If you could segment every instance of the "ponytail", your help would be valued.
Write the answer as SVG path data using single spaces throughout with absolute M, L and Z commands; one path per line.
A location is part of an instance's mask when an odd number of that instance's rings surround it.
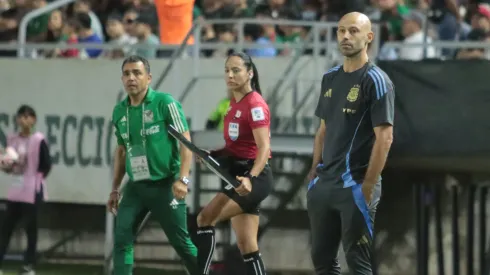
M 252 90 L 253 90 L 262 95 L 262 94 L 259 82 L 259 76 L 258 71 L 250 56 L 243 52 L 233 52 L 228 55 L 228 59 L 229 58 L 233 56 L 239 57 L 243 60 L 245 67 L 246 65 L 247 70 L 252 70 L 253 76 L 250 82 Z
M 251 68 L 252 66 L 253 76 L 251 80 L 251 86 L 253 90 L 254 90 L 261 95 L 263 95 L 262 94 L 259 81 L 259 76 L 258 71 L 255 64 L 252 61 Z

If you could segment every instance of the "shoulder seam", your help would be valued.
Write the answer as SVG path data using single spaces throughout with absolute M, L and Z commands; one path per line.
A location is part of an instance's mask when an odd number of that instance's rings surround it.
M 324 75 L 324 76 L 333 72 L 335 72 L 339 70 L 341 66 L 342 65 L 338 65 L 334 67 L 333 67 L 328 70 L 327 71 Z
M 387 93 L 388 89 L 387 85 L 388 85 L 384 76 L 384 74 L 378 67 L 374 66 L 368 70 L 368 74 L 372 80 L 374 84 L 376 92 L 376 99 L 379 99 L 378 100 Z

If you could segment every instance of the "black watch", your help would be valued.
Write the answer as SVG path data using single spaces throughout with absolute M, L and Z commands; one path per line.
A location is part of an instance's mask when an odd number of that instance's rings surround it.
M 190 183 L 190 179 L 186 177 L 181 177 L 179 180 L 186 185 L 188 185 Z
M 250 171 L 247 171 L 244 176 L 249 178 L 251 181 L 253 178 L 257 178 L 257 176 L 254 176 L 250 174 Z

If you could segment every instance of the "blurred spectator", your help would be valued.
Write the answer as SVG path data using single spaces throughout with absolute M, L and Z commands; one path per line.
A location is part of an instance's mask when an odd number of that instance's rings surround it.
M 151 22 L 152 31 L 153 33 L 158 35 L 159 33 L 159 21 L 157 11 L 155 5 L 153 5 L 152 1 L 148 0 L 133 0 L 133 7 L 131 7 L 137 11 L 139 15 L 143 15 L 148 18 L 149 22 Z
M 76 16 L 77 24 L 78 22 L 77 31 L 78 39 L 79 43 L 91 43 L 102 44 L 103 42 L 101 38 L 95 33 L 91 26 L 91 20 L 90 16 L 86 13 L 78 13 Z M 81 57 L 83 58 L 85 57 L 94 58 L 98 57 L 101 53 L 103 49 L 96 49 L 92 48 L 90 49 L 85 49 L 83 52 Z
M 302 26 L 286 25 L 282 24 L 277 26 L 277 32 L 276 43 L 283 43 L 287 45 L 297 45 L 301 43 L 302 37 L 301 38 Z M 288 20 L 299 20 L 300 15 L 294 12 L 286 10 L 280 13 L 279 19 Z M 285 48 L 279 51 L 281 55 L 288 55 L 296 53 L 293 49 L 288 48 Z
M 244 28 L 244 40 L 248 43 L 255 43 L 259 45 L 266 46 L 264 47 L 256 48 L 247 50 L 248 55 L 252 57 L 276 57 L 277 53 L 276 49 L 271 45 L 271 41 L 267 38 L 262 26 L 255 24 L 247 24 Z
M 158 16 L 160 26 L 160 43 L 164 45 L 172 45 L 176 46 L 182 44 L 186 36 L 192 27 L 193 22 L 194 0 L 158 0 L 155 4 Z M 171 50 L 164 50 L 159 52 L 159 56 L 167 57 L 172 55 L 173 51 Z M 194 40 L 192 36 L 187 43 L 190 44 L 194 44 Z
M 13 43 L 17 41 L 18 27 L 23 16 L 29 11 L 29 7 L 25 0 L 16 0 L 14 4 L 9 6 L 10 8 L 1 12 L 0 17 L 0 42 L 8 42 Z M 16 50 L 0 50 L 0 56 L 4 57 L 8 56 L 11 57 L 16 56 L 17 52 Z M 31 21 L 30 26 L 33 21 Z
M 136 37 L 136 23 L 135 21 L 138 16 L 138 13 L 133 9 L 129 9 L 124 13 L 123 20 L 123 25 L 126 33 L 129 35 L 133 37 Z
M 63 27 L 63 37 L 67 37 L 60 43 L 73 44 L 77 44 L 78 42 L 78 36 L 76 31 L 78 26 L 78 22 L 74 19 L 69 19 L 71 20 L 67 20 Z M 58 50 L 54 53 L 56 57 L 72 58 L 80 57 L 79 56 L 80 49 L 67 49 L 65 50 Z
M 481 29 L 488 33 L 490 32 L 490 5 L 488 4 L 479 4 L 477 9 L 473 16 L 471 18 L 471 27 L 474 29 Z
M 355 11 L 364 13 L 365 9 L 365 0 L 325 0 L 326 6 L 326 17 L 328 21 L 338 21 L 344 14 Z
M 11 4 L 10 4 L 9 0 L 0 0 L 0 12 L 2 12 L 10 9 L 11 8 Z
M 458 36 L 462 19 L 459 12 L 459 8 L 458 4 L 456 0 L 424 0 L 430 2 L 430 8 L 429 17 L 433 23 L 437 24 L 437 31 L 439 40 L 448 41 L 454 41 Z M 452 55 L 454 51 L 451 49 L 442 49 L 442 55 L 447 57 Z
M 226 25 L 218 34 L 218 41 L 220 44 L 218 49 L 213 52 L 212 56 L 215 57 L 227 57 L 233 50 L 231 46 L 229 44 L 236 42 L 236 34 L 235 34 L 232 26 Z
M 74 12 L 77 13 L 85 13 L 89 15 L 90 16 L 91 24 L 91 28 L 96 35 L 104 41 L 105 40 L 104 35 L 104 28 L 96 14 L 91 10 L 91 4 L 90 0 L 79 0 L 75 2 L 74 8 Z
M 417 11 L 410 11 L 404 18 L 402 29 L 402 33 L 405 38 L 403 41 L 404 44 L 422 44 L 424 41 L 424 33 L 422 29 L 424 24 L 425 16 Z M 419 46 L 417 47 L 404 47 L 400 49 L 399 54 L 400 59 L 409 60 L 420 60 L 424 58 L 423 54 L 424 50 L 424 46 Z M 435 58 L 435 49 L 431 46 L 427 46 L 426 51 L 426 58 Z M 427 37 L 427 43 L 430 44 L 433 40 L 429 37 Z
M 40 42 L 45 41 L 48 29 L 48 24 L 50 16 L 50 13 L 46 13 L 37 17 L 30 21 L 27 27 L 27 36 L 29 41 L 34 42 Z M 29 5 L 30 9 L 38 9 L 43 7 L 47 5 L 47 0 L 31 0 Z
M 303 3 L 303 8 L 301 14 L 301 20 L 310 21 L 315 21 L 319 20 L 321 16 L 322 2 L 319 0 L 304 0 Z
M 203 6 L 203 10 L 202 10 L 205 18 L 208 19 L 224 19 L 233 18 L 233 17 L 235 13 L 235 7 L 232 2 L 231 4 L 229 1 L 217 0 L 203 0 L 202 2 Z
M 52 42 L 52 43 L 60 41 L 62 38 L 62 33 L 63 25 L 66 19 L 62 11 L 60 10 L 55 10 L 51 12 L 50 17 L 48 23 L 48 31 L 47 33 L 46 42 Z
M 233 17 L 236 18 L 250 18 L 254 16 L 255 2 L 254 0 L 227 0 L 230 1 L 235 6 L 234 9 L 234 13 Z
M 380 60 L 394 60 L 398 59 L 398 52 L 393 47 L 389 47 L 386 43 L 381 43 L 380 48 L 378 54 L 376 58 Z M 380 29 L 380 33 L 378 34 L 380 37 L 381 42 L 386 41 L 384 42 L 389 42 L 389 38 L 390 34 L 389 31 L 388 26 L 382 26 Z
M 388 23 L 390 40 L 400 41 L 404 38 L 402 34 L 403 16 L 408 14 L 410 10 L 408 7 L 400 3 L 396 0 L 377 0 L 377 5 L 381 12 L 381 16 L 380 20 Z
M 136 33 L 138 41 L 137 46 L 151 46 L 160 45 L 160 39 L 152 33 L 151 24 L 151 18 L 141 15 L 136 18 Z M 148 47 L 146 48 L 138 48 L 136 51 L 136 55 L 141 56 L 147 59 L 153 59 L 157 57 L 157 47 L 150 48 L 152 47 Z
M 124 26 L 122 22 L 122 17 L 118 14 L 113 14 L 109 16 L 106 25 L 106 29 L 109 39 L 109 43 L 115 45 L 120 45 L 125 47 L 117 49 L 109 50 L 105 50 L 103 56 L 110 58 L 122 58 L 130 54 L 131 48 L 127 46 L 138 43 L 136 37 L 132 37 L 126 33 Z
M 56 10 L 51 13 L 50 18 L 48 25 L 48 32 L 46 42 L 59 43 L 76 44 L 78 40 L 74 30 L 75 28 L 73 21 L 67 22 L 65 17 L 61 10 Z M 45 57 L 78 57 L 79 52 L 78 49 L 68 49 L 64 50 L 57 49 L 45 52 Z
M 461 49 L 457 51 L 456 55 L 456 59 L 485 59 L 486 57 L 485 53 L 485 49 L 476 48 L 473 48 L 469 49 Z M 468 41 L 481 42 L 483 42 L 487 40 L 487 33 L 485 30 L 481 29 L 474 29 L 468 34 L 467 39 Z
M 292 0 L 267 0 L 267 3 L 269 7 L 271 17 L 275 19 L 279 17 L 281 13 L 287 12 L 290 13 L 298 13 L 298 15 L 301 9 L 298 3 L 298 1 Z
M 255 18 L 257 19 L 272 20 L 272 13 L 268 5 L 258 5 L 255 11 Z M 276 26 L 273 24 L 263 24 L 261 25 L 264 30 L 265 35 L 271 42 L 275 42 L 276 40 Z

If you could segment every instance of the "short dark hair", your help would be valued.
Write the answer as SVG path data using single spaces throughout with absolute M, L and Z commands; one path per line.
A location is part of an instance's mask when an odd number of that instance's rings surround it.
M 123 69 L 126 64 L 129 63 L 133 63 L 142 62 L 147 73 L 150 73 L 150 66 L 149 61 L 145 58 L 141 56 L 136 55 L 132 55 L 124 59 L 121 69 Z
M 31 106 L 27 105 L 21 105 L 18 110 L 17 112 L 17 116 L 28 116 L 36 118 L 36 113 L 34 109 Z
M 247 70 L 252 70 L 253 72 L 253 76 L 251 80 L 251 85 L 252 89 L 256 91 L 260 94 L 262 94 L 259 81 L 259 76 L 258 71 L 250 56 L 247 54 L 243 52 L 234 52 L 230 53 L 227 59 L 227 60 L 231 57 L 235 56 L 240 58 L 242 59 Z
M 260 38 L 264 35 L 264 29 L 261 25 L 255 24 L 246 24 L 244 27 L 244 34 L 245 36 L 249 36 L 251 37 L 253 41 L 255 41 Z
M 90 16 L 86 13 L 77 13 L 76 15 L 76 19 L 78 22 L 80 28 L 85 29 L 90 29 L 91 27 L 91 20 Z

